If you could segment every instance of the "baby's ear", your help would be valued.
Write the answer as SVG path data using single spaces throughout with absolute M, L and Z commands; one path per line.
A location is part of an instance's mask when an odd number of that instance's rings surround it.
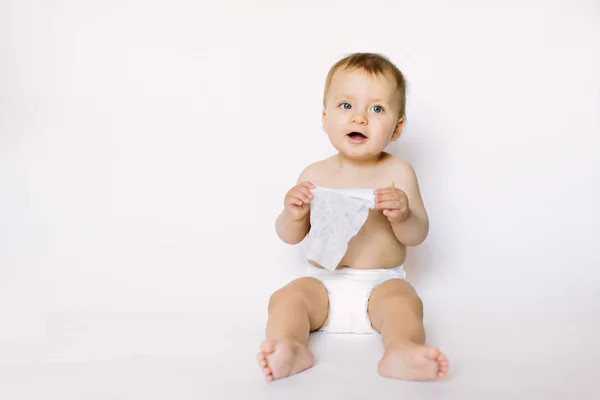
M 398 121 L 396 125 L 392 136 L 391 141 L 394 141 L 398 139 L 402 133 L 405 122 L 405 117 L 401 117 Z

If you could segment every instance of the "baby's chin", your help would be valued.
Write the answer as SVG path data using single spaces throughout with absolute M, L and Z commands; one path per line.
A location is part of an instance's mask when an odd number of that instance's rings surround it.
M 378 158 L 381 153 L 371 149 L 361 148 L 356 148 L 359 146 L 354 146 L 355 148 L 350 148 L 350 146 L 345 146 L 345 148 L 338 150 L 341 156 L 345 159 L 352 161 L 372 161 Z

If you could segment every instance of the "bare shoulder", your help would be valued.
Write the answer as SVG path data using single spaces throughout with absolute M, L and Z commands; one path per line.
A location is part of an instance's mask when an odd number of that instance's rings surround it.
M 406 160 L 400 157 L 390 154 L 386 153 L 385 167 L 389 174 L 394 178 L 400 181 L 408 181 L 416 179 L 416 173 L 412 165 Z
M 326 159 L 320 160 L 312 163 L 305 167 L 298 178 L 298 182 L 309 181 L 315 184 L 319 184 L 323 176 L 327 175 L 327 173 L 330 169 L 331 161 L 331 157 Z

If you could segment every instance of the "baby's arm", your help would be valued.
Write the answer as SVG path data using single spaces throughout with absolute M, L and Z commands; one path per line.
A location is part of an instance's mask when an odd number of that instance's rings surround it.
M 276 231 L 280 239 L 287 244 L 299 244 L 306 236 L 310 228 L 310 201 L 312 195 L 310 191 L 315 186 L 308 180 L 310 172 L 313 168 L 309 165 L 301 174 L 296 185 L 286 194 L 284 209 L 279 215 L 276 220 Z M 298 205 L 295 201 L 307 201 L 307 204 Z
M 416 246 L 422 243 L 428 235 L 429 227 L 429 220 L 425 209 L 414 169 L 407 163 L 402 163 L 396 182 L 401 182 L 400 188 L 407 195 L 409 210 L 408 215 L 404 220 L 397 222 L 392 222 L 392 228 L 397 240 L 407 246 Z
M 292 219 L 284 209 L 277 218 L 276 223 L 276 231 L 280 239 L 287 244 L 298 244 L 305 238 L 308 233 L 310 226 L 310 219 L 308 214 L 298 221 Z

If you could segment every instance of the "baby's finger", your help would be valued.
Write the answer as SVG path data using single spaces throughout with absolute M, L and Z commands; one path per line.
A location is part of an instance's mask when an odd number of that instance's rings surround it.
M 315 188 L 315 186 L 312 182 L 308 181 L 304 181 L 299 183 L 299 185 L 300 185 L 307 188 L 311 190 Z
M 311 191 L 307 188 L 303 186 L 296 186 L 293 190 L 294 194 L 299 197 L 305 201 L 309 202 L 313 197 L 313 195 Z
M 289 195 L 298 201 L 300 201 L 300 206 L 302 203 L 306 203 L 306 204 L 310 203 L 310 199 L 312 198 L 312 194 L 309 193 L 310 197 L 305 193 L 303 191 L 296 189 L 291 190 Z
M 402 195 L 398 192 L 389 192 L 385 193 L 376 195 L 376 200 L 381 202 L 382 201 L 399 201 L 402 199 Z
M 399 189 L 398 189 L 394 187 L 387 187 L 385 188 L 380 188 L 375 190 L 374 193 L 376 195 L 380 195 L 393 193 L 398 192 Z
M 383 212 L 384 215 L 389 218 L 393 219 L 398 218 L 400 217 L 402 212 L 398 210 L 385 209 Z
M 291 205 L 300 206 L 304 204 L 304 200 L 297 196 L 293 195 L 288 195 L 286 198 L 286 204 Z
M 401 210 L 405 208 L 403 202 L 399 201 L 384 201 L 382 202 L 377 202 L 376 204 L 376 208 L 380 209 Z

